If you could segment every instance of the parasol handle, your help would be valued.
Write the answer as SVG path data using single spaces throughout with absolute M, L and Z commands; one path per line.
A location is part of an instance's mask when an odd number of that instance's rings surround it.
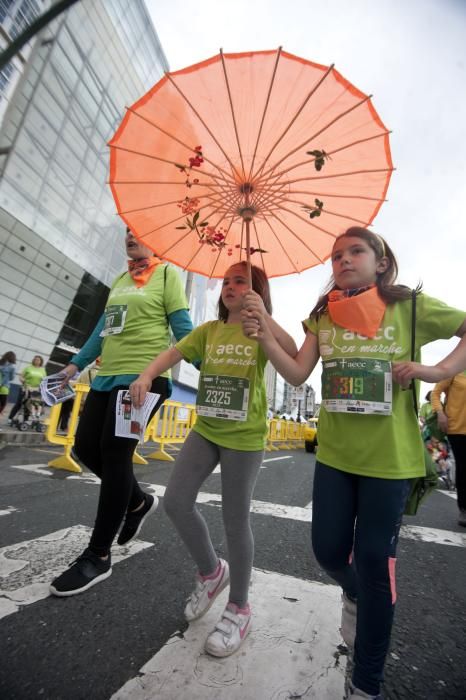
M 250 218 L 244 217 L 246 232 L 246 254 L 247 272 L 247 276 L 248 286 L 251 291 L 253 289 L 252 282 L 251 256 L 250 251 Z M 258 337 L 257 333 L 251 333 L 248 337 L 255 339 Z
M 252 281 L 250 233 L 250 223 L 253 217 L 256 212 L 254 207 L 250 204 L 250 195 L 253 189 L 251 183 L 243 183 L 240 188 L 241 193 L 244 195 L 244 206 L 239 211 L 239 213 L 242 217 L 245 224 L 246 234 L 246 252 L 247 274 L 248 289 L 253 290 Z M 251 333 L 249 337 L 254 338 L 258 337 L 257 333 Z

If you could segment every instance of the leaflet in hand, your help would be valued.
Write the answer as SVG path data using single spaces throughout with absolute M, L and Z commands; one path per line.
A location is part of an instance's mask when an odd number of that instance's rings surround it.
M 41 381 L 40 388 L 42 399 L 47 405 L 52 406 L 75 397 L 75 391 L 70 385 L 66 374 L 62 373 L 57 373 L 46 377 Z M 66 380 L 65 384 L 62 383 Z
M 145 432 L 151 412 L 156 403 L 161 398 L 159 394 L 147 392 L 144 403 L 140 408 L 135 408 L 132 404 L 130 393 L 128 390 L 118 390 L 116 404 L 115 436 L 133 438 L 143 442 Z

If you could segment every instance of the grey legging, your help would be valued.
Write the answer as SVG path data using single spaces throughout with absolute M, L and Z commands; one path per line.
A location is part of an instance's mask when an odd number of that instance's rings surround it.
M 164 497 L 164 507 L 167 514 L 174 524 L 202 575 L 208 575 L 215 571 L 218 564 L 218 557 L 213 547 L 207 525 L 195 504 L 196 498 L 202 484 L 212 472 L 219 461 L 221 465 L 222 503 L 223 518 L 228 548 L 228 556 L 230 568 L 230 593 L 229 600 L 242 608 L 247 602 L 254 552 L 254 543 L 250 522 L 250 502 L 263 457 L 263 451 L 242 451 L 221 447 L 207 440 L 192 430 L 176 460 Z

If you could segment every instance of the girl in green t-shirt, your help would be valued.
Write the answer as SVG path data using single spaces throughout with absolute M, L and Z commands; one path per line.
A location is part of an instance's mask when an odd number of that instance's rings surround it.
M 219 320 L 206 323 L 195 329 L 174 347 L 159 355 L 130 386 L 131 398 L 136 406 L 141 405 L 154 377 L 183 360 L 200 361 L 200 379 L 197 402 L 197 420 L 176 460 L 164 497 L 164 506 L 198 568 L 196 586 L 185 608 L 185 616 L 188 622 L 198 619 L 205 614 L 221 591 L 230 583 L 229 600 L 220 620 L 206 640 L 205 650 L 216 657 L 227 657 L 239 648 L 250 629 L 251 611 L 248 601 L 248 592 L 253 560 L 253 539 L 249 516 L 251 497 L 263 458 L 267 429 L 266 419 L 267 409 L 264 378 L 266 356 L 256 341 L 245 337 L 241 330 L 241 312 L 244 295 L 248 288 L 246 263 L 232 265 L 226 272 L 219 302 Z M 218 557 L 213 547 L 206 522 L 196 507 L 196 499 L 201 486 L 219 462 L 221 466 L 223 518 L 228 546 L 229 563 Z M 296 354 L 296 344 L 270 317 L 271 305 L 268 281 L 262 269 L 252 266 L 252 286 L 276 340 L 285 353 Z
M 306 338 L 296 357 L 290 357 L 280 347 L 255 295 L 250 292 L 246 295 L 242 326 L 245 334 L 256 333 L 260 344 L 275 367 L 289 383 L 298 385 L 304 382 L 322 357 L 322 405 L 319 416 L 318 448 L 313 490 L 312 542 L 316 557 L 326 572 L 343 588 L 341 633 L 354 655 L 354 669 L 347 690 L 347 698 L 378 698 L 390 636 L 396 597 L 395 580 L 396 547 L 403 513 L 412 478 L 425 475 L 422 443 L 411 391 L 403 391 L 415 377 L 430 383 L 453 375 L 466 367 L 466 322 L 464 313 L 416 291 L 415 359 L 420 360 L 420 347 L 436 339 L 458 336 L 462 339 L 456 348 L 433 368 L 411 360 L 413 294 L 409 288 L 396 284 L 397 264 L 392 251 L 380 236 L 361 227 L 352 227 L 335 240 L 332 255 L 333 279 L 304 323 Z

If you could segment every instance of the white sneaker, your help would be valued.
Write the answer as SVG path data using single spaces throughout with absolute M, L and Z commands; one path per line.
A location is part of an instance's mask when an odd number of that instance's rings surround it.
M 219 594 L 229 583 L 229 567 L 227 562 L 220 558 L 218 573 L 213 577 L 204 578 L 198 575 L 195 588 L 188 601 L 184 612 L 186 620 L 190 622 L 203 616 L 209 609 Z
M 249 605 L 241 609 L 233 603 L 228 603 L 222 615 L 221 619 L 208 637 L 205 646 L 205 651 L 210 654 L 217 657 L 226 657 L 232 654 L 238 650 L 249 632 L 251 627 L 251 611 Z
M 354 646 L 356 633 L 357 603 L 349 599 L 344 592 L 342 595 L 342 612 L 340 632 L 343 639 L 347 646 L 352 649 Z

